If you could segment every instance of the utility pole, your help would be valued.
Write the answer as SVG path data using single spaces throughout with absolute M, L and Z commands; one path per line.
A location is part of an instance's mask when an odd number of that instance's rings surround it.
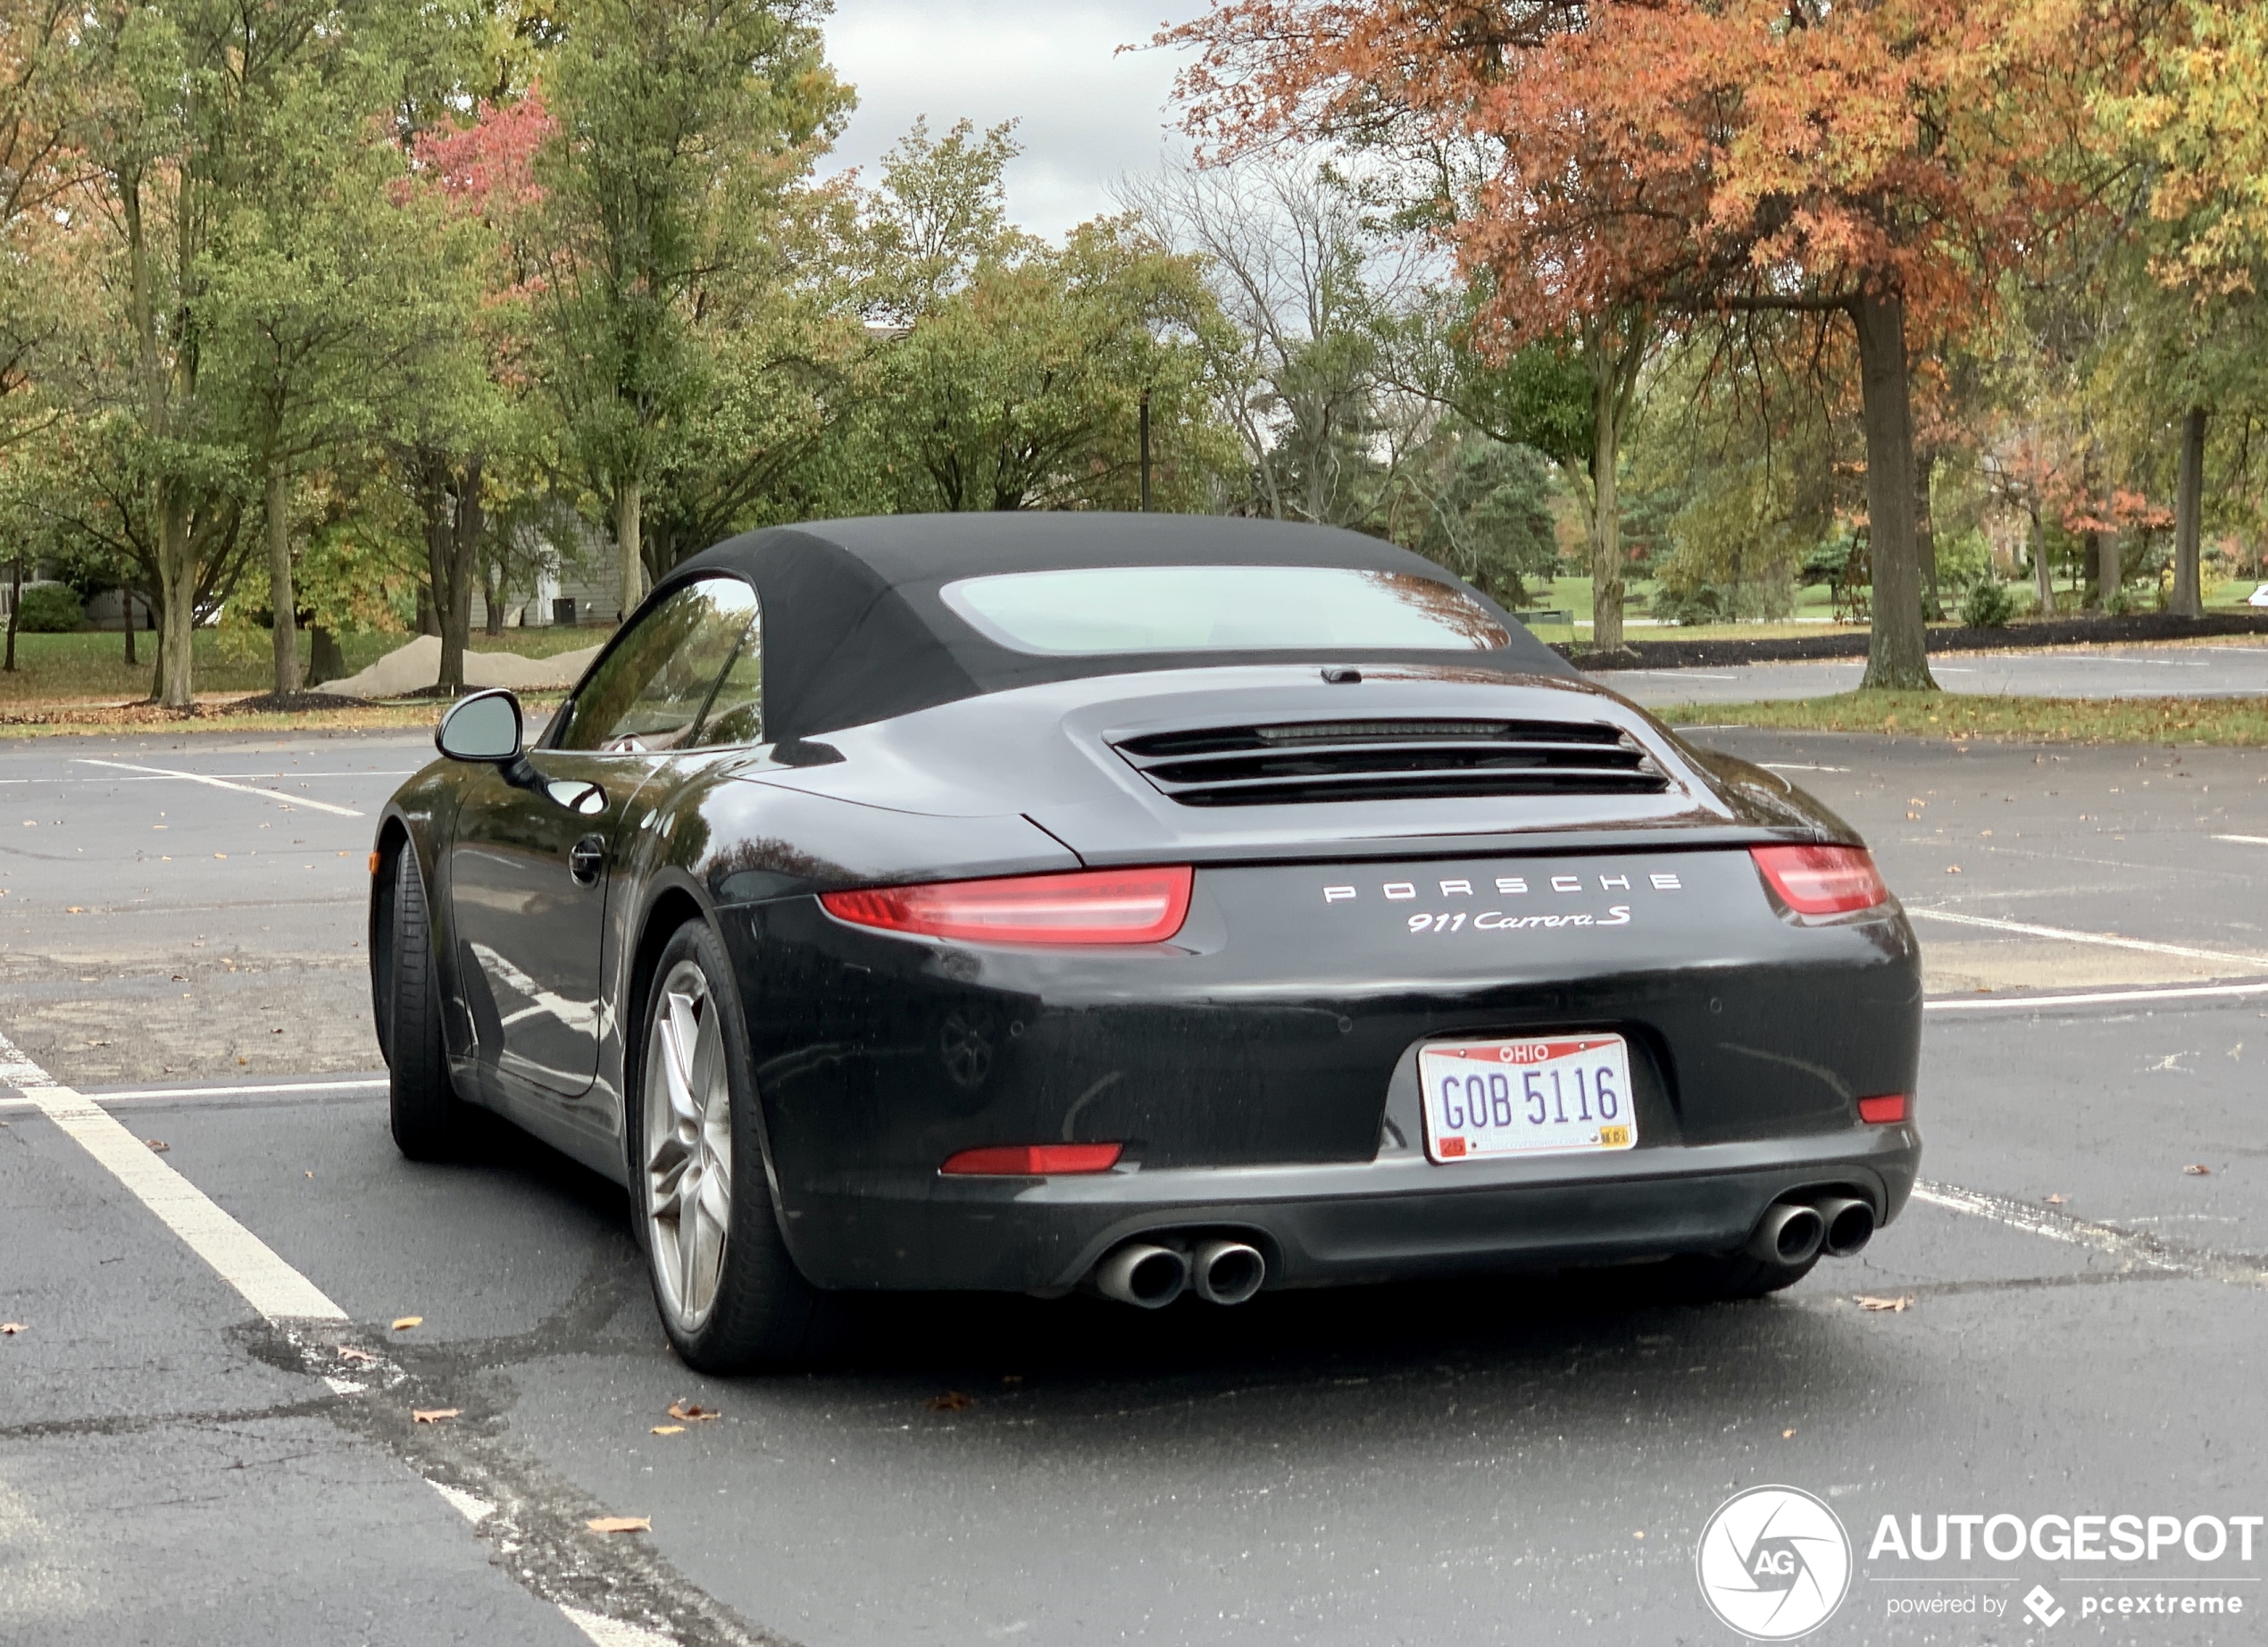
M 1139 497 L 1141 512 L 1147 513 L 1152 510 L 1152 464 L 1150 426 L 1150 390 L 1146 387 L 1140 393 L 1138 406 L 1138 428 L 1140 485 Z

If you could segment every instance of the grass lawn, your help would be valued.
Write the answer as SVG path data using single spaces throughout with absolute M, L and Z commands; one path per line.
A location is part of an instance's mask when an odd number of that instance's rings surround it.
M 130 668 L 123 664 L 123 635 L 111 631 L 18 635 L 16 672 L 0 673 L 0 706 L 91 700 L 132 701 L 147 697 L 152 686 L 156 637 L 146 632 L 136 635 L 138 663 Z M 198 693 L 257 693 L 271 686 L 271 664 L 265 631 L 248 636 L 206 629 L 195 635 L 194 681 Z M 611 633 L 611 627 L 510 629 L 496 639 L 475 632 L 470 649 L 507 651 L 538 658 L 596 645 Z M 341 636 L 341 648 L 349 673 L 356 672 L 413 639 L 410 635 L 363 632 Z
M 1973 738 L 2041 742 L 2268 746 L 2268 701 L 2256 698 L 2218 699 L 2089 699 L 1864 690 L 1816 698 L 1751 703 L 1673 706 L 1655 712 L 1675 727 L 1739 726 L 1791 730 L 1889 733 L 1955 740 Z

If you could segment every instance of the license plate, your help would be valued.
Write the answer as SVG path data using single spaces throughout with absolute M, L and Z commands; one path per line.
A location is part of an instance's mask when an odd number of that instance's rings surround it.
M 1619 1035 L 1428 1043 L 1421 1049 L 1419 1061 L 1429 1158 L 1437 1163 L 1533 1154 L 1628 1150 L 1638 1141 L 1625 1042 Z

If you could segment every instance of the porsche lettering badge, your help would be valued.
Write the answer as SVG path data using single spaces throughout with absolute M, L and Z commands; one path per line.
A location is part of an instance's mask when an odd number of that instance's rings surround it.
M 1381 899 L 1389 903 L 1411 902 L 1437 890 L 1441 903 L 1538 896 L 1548 899 L 1555 895 L 1678 893 L 1683 890 L 1680 874 L 1672 872 L 1507 875 L 1482 878 L 1458 876 L 1442 878 L 1429 884 L 1412 880 L 1378 882 L 1375 891 L 1354 883 L 1329 884 L 1321 889 L 1326 905 Z M 1496 907 L 1418 912 L 1406 916 L 1407 928 L 1412 934 L 1591 927 L 1618 927 L 1632 923 L 1632 905 L 1618 901 L 1601 910 L 1537 909 L 1532 912 Z

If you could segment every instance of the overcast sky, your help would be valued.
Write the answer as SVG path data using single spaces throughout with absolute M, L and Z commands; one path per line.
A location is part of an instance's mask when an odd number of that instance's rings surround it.
M 1010 214 L 1024 229 L 1051 237 L 1111 207 L 1108 188 L 1121 174 L 1153 169 L 1164 153 L 1182 149 L 1165 107 L 1179 56 L 1151 50 L 1115 55 L 1118 46 L 1146 41 L 1166 18 L 1178 21 L 1203 11 L 1201 0 L 838 0 L 826 30 L 830 57 L 838 72 L 857 88 L 858 105 L 830 167 L 858 166 L 871 182 L 880 157 L 921 113 L 939 134 L 963 115 L 984 126 L 1015 117 L 1024 153 L 1007 172 Z

